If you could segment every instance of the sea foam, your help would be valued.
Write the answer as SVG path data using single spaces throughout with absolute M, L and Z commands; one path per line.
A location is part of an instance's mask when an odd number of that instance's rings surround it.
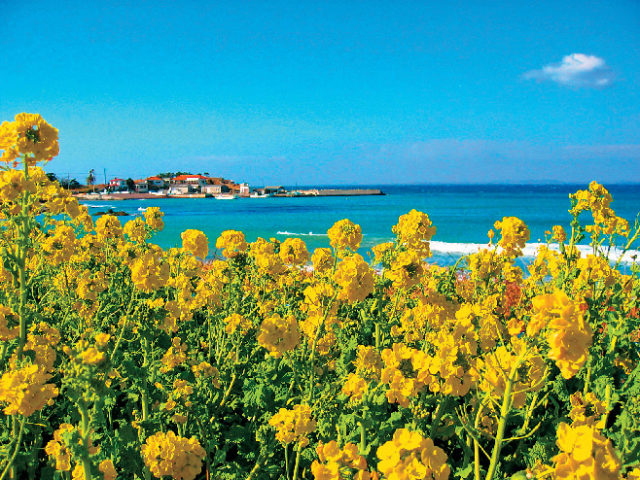
M 455 243 L 436 241 L 430 241 L 432 251 L 436 253 L 466 255 L 477 253 L 481 249 L 490 247 L 488 244 L 470 243 Z M 609 252 L 608 257 L 610 261 L 617 262 L 619 259 L 621 263 L 632 263 L 635 258 L 640 258 L 640 251 L 636 250 L 629 250 L 626 252 L 619 248 L 613 247 Z M 523 257 L 528 258 L 532 258 L 536 256 L 540 247 L 547 244 L 541 243 L 527 243 L 523 249 Z M 594 252 L 592 247 L 588 245 L 576 245 L 577 249 L 583 257 Z M 550 244 L 548 249 L 559 252 L 559 244 Z

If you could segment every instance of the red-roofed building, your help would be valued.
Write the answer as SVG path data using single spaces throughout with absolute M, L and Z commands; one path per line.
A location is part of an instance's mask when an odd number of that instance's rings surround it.
M 134 181 L 136 193 L 147 193 L 149 192 L 149 188 L 148 183 L 146 179 L 139 179 L 141 180 L 136 180 Z
M 123 190 L 127 189 L 127 185 L 126 180 L 119 178 L 115 178 L 109 181 L 109 188 L 113 190 Z
M 167 183 L 162 178 L 155 176 L 151 177 L 149 177 L 146 179 L 149 190 L 155 191 L 160 190 L 166 187 Z

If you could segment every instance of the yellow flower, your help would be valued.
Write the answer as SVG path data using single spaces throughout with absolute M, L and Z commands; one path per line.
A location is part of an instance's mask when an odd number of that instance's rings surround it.
M 286 271 L 285 267 L 281 259 L 275 250 L 275 242 L 269 242 L 259 237 L 256 241 L 251 244 L 250 251 L 250 255 L 258 269 L 261 272 L 272 275 L 277 275 Z
M 251 322 L 244 317 L 238 314 L 234 313 L 223 320 L 226 325 L 225 330 L 227 334 L 233 334 L 238 328 L 242 335 L 246 334 L 254 326 Z
M 330 241 L 330 245 L 335 249 L 339 256 L 344 256 L 348 250 L 355 252 L 359 247 L 362 240 L 362 235 L 360 226 L 347 219 L 344 219 L 337 222 L 328 230 L 328 234 Z
M 77 243 L 74 229 L 64 224 L 58 224 L 54 230 L 49 234 L 42 244 L 43 249 L 51 265 L 56 266 L 64 262 L 68 262 L 75 251 Z
M 117 217 L 110 215 L 102 215 L 96 222 L 95 226 L 95 230 L 99 238 L 104 239 L 108 238 L 111 239 L 116 239 L 122 237 L 122 227 L 120 221 Z
M 160 255 L 150 250 L 148 250 L 137 258 L 131 266 L 131 279 L 137 288 L 145 292 L 151 292 L 165 286 L 170 276 L 170 269 L 169 264 L 162 259 Z
M 103 472 L 104 480 L 116 480 L 117 476 L 117 473 L 114 466 L 112 460 L 108 459 L 100 462 L 98 468 L 102 474 Z
M 311 416 L 311 408 L 307 405 L 297 405 L 291 410 L 281 408 L 269 421 L 269 425 L 276 428 L 276 439 L 285 444 L 298 441 L 301 447 L 307 446 L 309 442 L 307 435 L 316 430 L 316 422 Z
M 208 253 L 208 241 L 206 236 L 201 230 L 189 229 L 184 231 L 181 235 L 183 247 L 187 252 L 191 253 L 197 257 L 204 259 Z
M 374 262 L 377 264 L 382 262 L 389 253 L 393 251 L 394 246 L 394 242 L 388 242 L 379 244 L 371 248 L 374 255 Z
M 78 356 L 83 363 L 87 365 L 98 365 L 103 362 L 106 358 L 105 354 L 94 347 L 89 347 L 80 353 Z
M 84 300 L 96 301 L 98 297 L 98 294 L 106 290 L 108 286 L 106 277 L 103 272 L 99 271 L 92 275 L 90 270 L 86 270 L 79 276 L 76 291 L 77 296 Z
M 0 160 L 7 162 L 13 161 L 20 155 L 24 155 L 28 164 L 33 165 L 38 161 L 49 161 L 59 153 L 58 131 L 49 124 L 38 114 L 21 113 L 16 115 L 14 122 L 4 122 L 0 127 L 0 150 L 5 150 Z
M 419 255 L 415 250 L 407 250 L 399 253 L 392 261 L 389 268 L 385 270 L 384 275 L 392 281 L 394 288 L 409 288 L 418 284 L 424 271 Z
M 55 466 L 56 470 L 63 471 L 70 471 L 71 467 L 70 463 L 71 457 L 70 453 L 62 437 L 62 433 L 73 433 L 75 429 L 73 426 L 67 423 L 62 423 L 54 433 L 54 438 L 48 442 L 44 449 L 47 455 L 53 458 L 56 464 Z
M 160 368 L 161 372 L 165 373 L 182 364 L 186 361 L 187 357 L 186 356 L 187 347 L 182 343 L 180 337 L 174 337 L 172 340 L 172 345 L 167 351 L 161 360 L 163 367 Z
M 501 232 L 501 238 L 498 244 L 502 248 L 505 255 L 509 257 L 518 256 L 522 256 L 522 249 L 530 238 L 530 231 L 524 222 L 516 217 L 503 217 L 502 221 L 496 221 L 494 227 Z
M 0 126 L 0 150 L 3 150 L 3 154 L 0 157 L 0 161 L 3 161 L 7 163 L 15 161 L 20 154 L 16 145 L 18 136 L 15 123 L 4 121 Z
M 402 428 L 395 431 L 392 440 L 380 446 L 377 450 L 377 455 L 379 459 L 378 470 L 389 479 L 413 478 L 417 479 L 446 480 L 450 474 L 450 468 L 447 464 L 448 457 L 440 447 L 435 446 L 430 438 L 425 438 L 418 432 L 413 432 Z
M 552 227 L 553 235 L 553 239 L 561 243 L 567 240 L 567 235 L 563 227 L 559 225 L 556 225 Z
M 145 222 L 139 217 L 129 221 L 125 224 L 123 232 L 128 236 L 130 240 L 136 243 L 141 243 L 145 240 L 147 235 Z
M 10 308 L 0 304 L 0 341 L 8 341 L 13 339 L 17 337 L 19 333 L 19 327 L 17 324 L 17 316 Z M 9 328 L 9 322 L 16 324 L 15 326 Z
M 556 443 L 562 453 L 552 458 L 556 478 L 569 480 L 580 477 L 608 480 L 618 480 L 621 464 L 612 446 L 611 441 L 597 432 L 594 426 L 583 425 L 571 426 L 563 422 L 558 426 Z
M 327 248 L 316 248 L 311 258 L 315 274 L 322 275 L 330 271 L 333 267 L 334 263 L 334 259 L 331 253 L 331 250 Z
M 145 211 L 144 215 L 147 226 L 153 230 L 161 231 L 164 227 L 164 223 L 162 219 L 164 213 L 160 211 L 159 207 L 148 207 Z
M 194 480 L 202 468 L 202 461 L 206 453 L 196 438 L 186 439 L 170 431 L 166 433 L 158 432 L 148 438 L 141 449 L 143 461 L 154 476 L 160 478 L 166 475 L 178 480 Z
M 5 372 L 0 379 L 0 402 L 9 404 L 4 409 L 4 413 L 8 415 L 20 414 L 26 417 L 43 408 L 50 400 L 58 395 L 58 390 L 55 385 L 46 383 L 52 376 L 46 373 L 44 369 L 38 365 L 34 364 L 17 369 Z
M 351 400 L 356 401 L 360 401 L 368 390 L 368 384 L 366 380 L 354 373 L 350 373 L 347 377 L 347 380 L 344 382 L 341 392 L 351 397 Z
M 365 458 L 358 454 L 358 447 L 352 443 L 348 443 L 341 449 L 336 441 L 333 440 L 328 443 L 319 442 L 316 451 L 319 461 L 315 459 L 311 466 L 311 470 L 315 480 L 341 480 L 347 478 L 352 478 L 355 480 L 377 480 L 377 474 L 371 472 L 367 470 L 367 462 Z
M 260 327 L 258 338 L 258 343 L 269 351 L 270 355 L 277 358 L 281 357 L 285 353 L 293 349 L 298 345 L 300 338 L 297 321 L 294 316 L 289 316 L 283 319 L 279 314 L 274 314 L 263 321 Z
M 234 258 L 239 255 L 245 253 L 249 249 L 243 232 L 234 230 L 225 230 L 216 241 L 216 248 L 223 249 L 222 254 L 227 258 Z
M 290 265 L 303 265 L 307 263 L 309 259 L 309 254 L 305 244 L 300 238 L 287 238 L 280 246 L 279 256 L 284 263 Z
M 217 368 L 212 366 L 207 362 L 203 361 L 196 365 L 192 365 L 191 369 L 194 374 L 197 378 L 210 379 L 211 382 L 216 388 L 220 388 L 219 376 L 219 372 Z
M 422 258 L 431 256 L 430 247 L 429 242 L 436 232 L 436 227 L 432 225 L 431 221 L 427 214 L 413 209 L 407 214 L 400 216 L 398 224 L 391 229 L 397 236 L 398 244 L 408 249 L 415 250 Z
M 532 336 L 546 328 L 547 332 L 546 338 L 550 348 L 549 358 L 555 361 L 565 379 L 572 378 L 586 362 L 593 335 L 591 328 L 584 318 L 579 303 L 573 301 L 563 292 L 558 290 L 552 294 L 542 295 L 533 298 L 532 302 L 534 315 L 527 327 L 527 335 Z
M 375 282 L 374 273 L 370 266 L 364 260 L 359 254 L 355 254 L 343 259 L 338 266 L 333 277 L 334 281 L 341 287 L 339 298 L 351 302 L 362 301 L 373 292 Z
M 33 181 L 27 179 L 23 171 L 11 170 L 0 172 L 0 201 L 7 203 L 12 202 L 25 192 L 34 193 L 36 189 L 36 187 Z

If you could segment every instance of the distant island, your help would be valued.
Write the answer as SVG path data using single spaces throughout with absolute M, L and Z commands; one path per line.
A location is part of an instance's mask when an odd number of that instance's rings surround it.
M 259 187 L 251 189 L 248 183 L 244 182 L 240 183 L 221 177 L 214 177 L 207 175 L 186 173 L 182 172 L 160 174 L 142 179 L 135 180 L 131 179 L 113 178 L 108 183 L 100 184 L 95 184 L 95 178 L 91 170 L 84 186 L 75 180 L 60 183 L 67 188 L 71 189 L 76 197 L 87 200 L 117 200 L 151 198 L 214 198 L 224 200 L 242 198 L 297 197 L 341 196 L 385 195 L 380 189 L 364 188 L 350 188 L 346 189 L 332 188 L 321 189 L 317 188 L 297 189 L 289 190 L 280 185 Z

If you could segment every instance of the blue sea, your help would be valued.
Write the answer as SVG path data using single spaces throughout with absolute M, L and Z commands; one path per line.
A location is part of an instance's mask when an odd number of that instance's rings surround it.
M 198 199 L 158 199 L 82 202 L 90 207 L 90 212 L 98 212 L 109 208 L 124 211 L 133 216 L 142 214 L 143 209 L 153 206 L 158 207 L 164 212 L 165 229 L 151 240 L 165 248 L 181 245 L 180 232 L 192 228 L 202 230 L 209 237 L 211 254 L 215 254 L 215 241 L 222 231 L 230 229 L 243 231 L 248 241 L 274 237 L 282 241 L 289 237 L 300 237 L 305 241 L 309 250 L 328 246 L 327 230 L 338 220 L 347 218 L 360 225 L 363 233 L 362 254 L 366 257 L 366 251 L 376 244 L 394 239 L 391 228 L 396 224 L 399 216 L 415 208 L 428 214 L 438 231 L 432 240 L 433 262 L 442 265 L 452 264 L 463 254 L 471 253 L 488 242 L 487 233 L 496 220 L 501 220 L 505 216 L 515 216 L 525 221 L 531 232 L 531 244 L 524 253 L 534 255 L 536 243 L 545 242 L 545 231 L 556 225 L 562 225 L 570 233 L 569 194 L 588 187 L 583 185 L 404 185 L 383 186 L 374 185 L 386 194 L 382 196 L 266 198 L 260 199 L 249 198 L 223 201 L 214 198 Z M 612 208 L 632 225 L 640 211 L 640 185 L 606 185 L 613 197 Z M 591 220 L 590 213 L 583 213 L 585 225 Z

